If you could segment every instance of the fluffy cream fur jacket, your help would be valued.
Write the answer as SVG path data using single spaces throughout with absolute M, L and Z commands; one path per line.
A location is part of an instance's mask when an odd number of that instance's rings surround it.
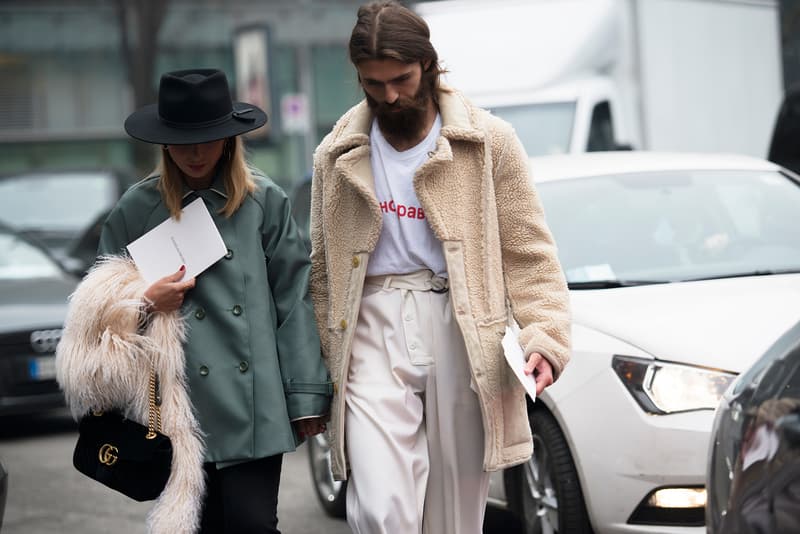
M 145 329 L 139 330 L 142 298 L 147 285 L 129 259 L 108 257 L 101 260 L 84 279 L 71 297 L 63 335 L 56 354 L 57 377 L 73 416 L 77 420 L 92 410 L 122 409 L 128 418 L 147 425 L 148 407 L 148 382 L 152 364 L 158 374 L 161 387 L 162 432 L 170 437 L 173 447 L 172 471 L 167 485 L 147 517 L 148 531 L 154 534 L 192 533 L 198 531 L 205 486 L 203 464 L 204 453 L 202 439 L 187 391 L 182 343 L 184 339 L 184 323 L 178 314 L 153 314 Z

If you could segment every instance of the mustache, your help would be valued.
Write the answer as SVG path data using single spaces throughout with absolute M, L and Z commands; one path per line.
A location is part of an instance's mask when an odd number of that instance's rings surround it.
M 401 112 L 424 112 L 427 108 L 427 98 L 423 96 L 407 97 L 400 97 L 392 103 L 383 102 L 379 103 L 367 95 L 370 106 L 376 115 L 390 115 Z

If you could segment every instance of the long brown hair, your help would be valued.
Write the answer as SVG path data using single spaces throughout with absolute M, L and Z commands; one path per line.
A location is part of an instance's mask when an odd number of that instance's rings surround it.
M 254 191 L 256 186 L 246 162 L 244 145 L 239 137 L 231 137 L 226 139 L 222 154 L 218 164 L 218 170 L 222 173 L 227 202 L 219 212 L 227 217 L 232 216 L 245 200 L 246 196 Z M 183 193 L 183 175 L 179 168 L 170 155 L 167 149 L 161 151 L 162 155 L 161 161 L 155 173 L 160 174 L 158 188 L 171 216 L 177 220 L 180 216 Z
M 358 10 L 357 21 L 352 31 L 349 43 L 349 54 L 351 62 L 357 66 L 361 61 L 391 59 L 407 64 L 421 63 L 423 69 L 422 83 L 427 84 L 434 103 L 438 104 L 437 93 L 439 86 L 439 76 L 445 71 L 438 65 L 438 55 L 430 40 L 430 31 L 426 22 L 416 13 L 393 0 L 383 0 L 362 5 Z

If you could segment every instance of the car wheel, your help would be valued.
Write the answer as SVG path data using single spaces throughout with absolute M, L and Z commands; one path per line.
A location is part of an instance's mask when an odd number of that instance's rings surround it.
M 565 438 L 553 416 L 546 409 L 537 408 L 530 411 L 529 416 L 534 442 L 534 453 L 529 461 L 511 470 L 508 482 L 509 500 L 512 508 L 523 522 L 525 534 L 588 534 L 592 532 L 588 518 L 574 462 Z
M 315 492 L 322 507 L 328 516 L 339 518 L 346 518 L 346 482 L 334 480 L 331 469 L 331 460 L 329 444 L 324 434 L 319 434 L 312 437 L 308 440 L 309 461 Z

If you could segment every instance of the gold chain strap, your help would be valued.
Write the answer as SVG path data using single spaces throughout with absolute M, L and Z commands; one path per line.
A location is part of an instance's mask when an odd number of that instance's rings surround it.
M 155 369 L 151 368 L 149 382 L 148 415 L 148 432 L 146 435 L 146 439 L 153 439 L 157 437 L 157 433 L 161 431 L 161 417 L 160 402 L 157 401 L 158 391 L 158 378 L 156 374 Z

